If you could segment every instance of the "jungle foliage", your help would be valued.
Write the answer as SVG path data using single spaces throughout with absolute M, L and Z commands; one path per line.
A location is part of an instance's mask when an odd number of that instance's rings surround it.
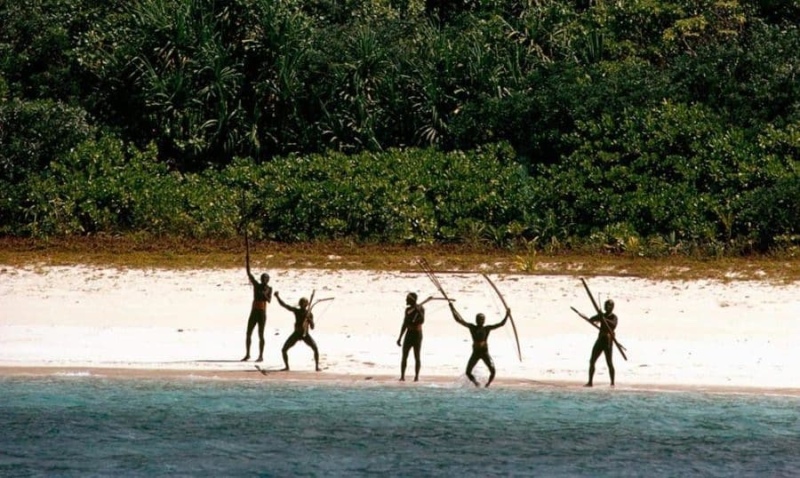
M 129 233 L 200 238 L 230 238 L 247 226 L 255 237 L 288 242 L 338 239 L 379 243 L 483 243 L 533 252 L 582 249 L 646 255 L 686 254 L 719 255 L 776 251 L 800 253 L 800 9 L 795 0 L 467 0 L 6 0 L 0 3 L 0 235 L 41 237 Z

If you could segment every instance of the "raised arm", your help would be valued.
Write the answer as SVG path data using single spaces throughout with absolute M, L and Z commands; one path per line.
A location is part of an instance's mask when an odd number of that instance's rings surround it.
M 498 323 L 490 326 L 485 327 L 490 330 L 496 329 L 501 327 L 505 325 L 511 314 L 510 308 L 506 308 L 506 314 L 501 322 Z
M 465 321 L 463 319 L 459 313 L 456 310 L 452 302 L 449 305 L 451 311 L 456 322 L 465 327 L 469 327 L 469 324 Z
M 246 254 L 246 272 L 250 281 L 253 286 L 257 285 L 258 283 L 256 279 L 251 272 L 250 263 L 249 244 L 249 240 L 246 229 L 245 230 Z
M 296 308 L 291 306 L 287 304 L 281 299 L 278 291 L 274 291 L 274 295 L 280 305 L 286 309 L 295 312 Z

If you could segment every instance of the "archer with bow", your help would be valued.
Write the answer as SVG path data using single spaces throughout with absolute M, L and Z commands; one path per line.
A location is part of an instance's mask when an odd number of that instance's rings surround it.
M 468 361 L 466 369 L 466 374 L 469 379 L 475 386 L 479 385 L 472 372 L 478 361 L 482 360 L 489 370 L 490 375 L 485 387 L 489 387 L 495 377 L 496 371 L 493 361 L 488 348 L 488 337 L 490 332 L 505 325 L 511 314 L 510 309 L 506 308 L 506 313 L 502 321 L 496 324 L 490 325 L 485 325 L 485 315 L 481 313 L 476 314 L 476 324 L 471 324 L 465 321 L 457 311 L 452 302 L 449 302 L 450 309 L 456 322 L 469 329 L 473 342 L 472 347 L 473 351 Z
M 489 387 L 496 375 L 496 370 L 491 356 L 488 349 L 488 336 L 492 330 L 502 327 L 510 318 L 513 326 L 513 320 L 510 309 L 506 304 L 499 291 L 489 277 L 484 274 L 484 278 L 489 282 L 500 297 L 507 311 L 501 322 L 491 325 L 485 325 L 485 316 L 482 312 L 476 315 L 476 323 L 472 324 L 465 321 L 455 308 L 453 301 L 447 295 L 438 279 L 430 266 L 424 258 L 419 258 L 417 262 L 421 268 L 434 285 L 444 299 L 447 300 L 452 314 L 457 323 L 469 329 L 473 340 L 473 350 L 466 367 L 466 374 L 469 380 L 476 386 L 480 386 L 472 372 L 478 361 L 482 360 L 491 373 L 485 387 Z M 517 345 L 519 353 L 519 342 L 517 337 Z M 515 336 L 516 338 L 516 327 L 514 327 Z
M 314 329 L 314 317 L 311 311 L 311 304 L 309 300 L 304 297 L 298 300 L 298 308 L 287 304 L 280 298 L 279 292 L 276 291 L 274 295 L 280 305 L 293 313 L 295 317 L 294 330 L 292 334 L 288 337 L 281 350 L 285 367 L 281 370 L 289 372 L 288 350 L 295 345 L 298 341 L 303 341 L 313 350 L 316 372 L 322 371 L 319 365 L 319 353 L 315 340 L 308 334 L 309 329 Z M 313 301 L 313 292 L 310 299 Z

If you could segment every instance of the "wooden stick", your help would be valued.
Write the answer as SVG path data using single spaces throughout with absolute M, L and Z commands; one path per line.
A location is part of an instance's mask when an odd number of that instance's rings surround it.
M 595 310 L 598 314 L 602 314 L 602 310 L 600 308 L 598 304 L 595 300 L 591 292 L 585 279 L 581 277 L 581 281 L 590 299 Z
M 249 265 L 250 250 L 249 252 L 249 238 L 246 225 L 245 226 L 244 234 L 245 238 L 246 252 L 246 258 Z
M 453 299 L 447 299 L 443 297 L 435 297 L 431 296 L 419 303 L 419 305 L 423 305 L 427 303 L 428 302 L 435 300 L 446 300 L 450 302 L 455 302 L 455 300 Z
M 480 274 L 485 278 L 497 294 L 501 301 L 503 305 L 509 312 L 509 316 L 514 334 L 516 342 L 519 360 L 522 362 L 521 349 L 516 326 L 513 317 L 510 312 L 510 310 L 503 296 L 493 281 L 484 273 Z
M 324 298 L 316 300 L 316 302 L 311 303 L 311 301 L 309 301 L 309 305 L 306 316 L 306 320 L 311 313 L 313 308 L 318 304 L 322 302 L 335 300 L 334 299 L 333 297 L 327 297 L 329 298 Z M 313 293 L 312 291 L 312 300 L 314 295 L 315 290 Z
M 241 193 L 242 224 L 241 225 L 244 230 L 245 243 L 246 247 L 246 262 L 248 273 L 250 272 L 250 256 L 249 241 L 248 228 L 247 217 L 245 213 L 246 206 L 244 189 Z
M 619 343 L 616 339 L 612 331 L 611 337 L 613 342 L 616 346 L 623 358 L 627 361 L 627 357 L 625 353 L 626 348 Z M 590 319 L 573 307 L 570 308 L 578 315 L 591 325 L 600 331 L 601 327 L 600 326 L 590 320 Z
M 585 279 L 581 277 L 581 281 L 596 311 L 606 328 L 614 338 L 615 332 L 609 325 L 605 317 L 605 313 L 601 310 L 598 304 L 595 300 L 591 292 Z
M 304 317 L 304 321 L 303 325 L 304 329 L 304 333 L 303 336 L 305 337 L 308 333 L 309 323 L 308 325 L 309 317 L 311 314 L 311 308 L 314 298 L 315 293 L 315 289 L 313 289 L 308 302 L 308 306 L 305 312 Z
M 417 261 L 420 267 L 431 281 L 440 293 L 445 300 L 451 301 L 447 295 L 438 279 L 435 275 L 427 262 L 424 258 L 418 258 Z
M 246 270 L 248 278 L 252 278 L 250 259 L 249 234 L 248 236 L 247 222 L 243 223 L 246 252 Z

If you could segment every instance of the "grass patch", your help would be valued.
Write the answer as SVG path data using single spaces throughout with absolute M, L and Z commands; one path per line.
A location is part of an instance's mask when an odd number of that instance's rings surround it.
M 529 254 L 481 246 L 393 246 L 336 242 L 293 244 L 259 242 L 251 245 L 252 266 L 259 269 L 302 268 L 387 271 L 416 270 L 416 258 L 424 257 L 438 270 L 545 275 L 596 276 L 629 276 L 657 280 L 685 280 L 710 279 L 726 281 L 757 280 L 781 283 L 800 281 L 800 258 L 767 256 L 726 258 L 693 258 L 682 256 L 659 258 L 644 258 L 621 254 L 602 253 Z M 0 266 L 17 268 L 84 265 L 97 267 L 125 269 L 215 269 L 244 267 L 244 246 L 241 240 L 192 240 L 180 238 L 143 239 L 135 236 L 114 237 L 97 236 L 75 238 L 43 240 L 11 238 L 0 238 Z

